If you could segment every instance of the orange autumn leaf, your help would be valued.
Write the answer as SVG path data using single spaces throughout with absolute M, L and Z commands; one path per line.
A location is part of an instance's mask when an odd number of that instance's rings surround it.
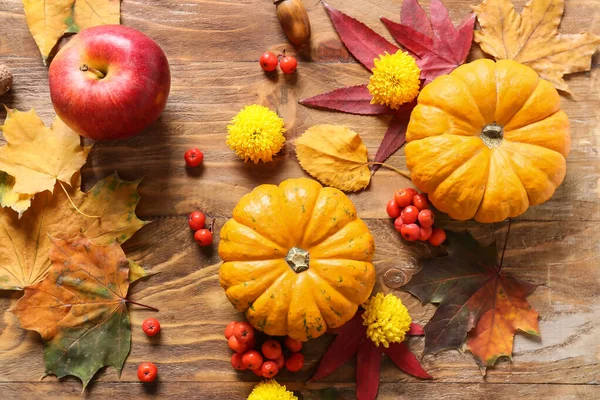
M 23 328 L 37 331 L 45 341 L 44 358 L 47 374 L 53 374 L 61 378 L 71 374 L 81 379 L 85 388 L 96 372 L 104 366 L 112 366 L 120 372 L 130 349 L 131 339 L 130 322 L 127 307 L 127 294 L 130 283 L 130 264 L 118 242 L 103 247 L 95 245 L 83 235 L 73 239 L 53 239 L 49 257 L 52 264 L 45 279 L 25 289 L 24 295 L 11 310 L 18 317 Z
M 503 356 L 511 358 L 515 333 L 521 331 L 536 336 L 540 335 L 538 323 L 538 314 L 525 298 L 535 290 L 535 286 L 524 282 L 518 281 L 509 276 L 498 275 L 497 279 L 490 281 L 473 296 L 472 301 L 481 303 L 487 299 L 493 303 L 492 307 L 481 316 L 476 326 L 469 334 L 467 347 L 475 356 L 482 367 L 493 366 L 499 357 Z
M 422 261 L 422 268 L 403 288 L 419 298 L 424 303 L 433 303 L 439 305 L 436 311 L 424 328 L 425 334 L 425 353 L 435 353 L 447 349 L 460 349 L 468 336 L 467 346 L 482 369 L 493 366 L 499 357 L 511 357 L 515 334 L 519 331 L 539 336 L 538 314 L 525 299 L 535 291 L 535 285 L 516 279 L 502 270 L 502 259 L 498 265 L 499 253 L 495 242 L 484 247 L 467 232 L 448 232 L 445 244 L 448 255 Z
M 481 46 L 482 50 L 499 60 L 504 59 L 513 60 L 529 66 L 550 82 L 558 89 L 571 93 L 568 86 L 564 80 L 563 75 L 591 69 L 591 58 L 600 43 L 600 36 L 589 33 L 563 34 L 558 32 L 564 9 L 564 0 L 530 0 L 523 8 L 522 13 L 518 14 L 510 0 L 484 0 L 481 4 L 473 7 L 482 30 L 475 30 L 474 39 Z

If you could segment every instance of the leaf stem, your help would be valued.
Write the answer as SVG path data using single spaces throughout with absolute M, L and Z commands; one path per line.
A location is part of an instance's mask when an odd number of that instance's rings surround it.
M 506 250 L 509 236 L 511 225 L 511 223 L 512 219 L 510 217 L 508 220 L 508 227 L 505 241 L 502 252 L 501 257 L 501 259 L 498 267 L 498 271 L 500 271 L 502 269 L 504 257 Z
M 411 180 L 411 176 L 410 172 L 405 170 L 401 170 L 397 168 L 385 163 L 372 161 L 365 164 L 368 165 L 379 165 L 392 170 L 399 174 L 400 175 L 406 177 L 407 179 Z
M 139 303 L 138 302 L 127 299 L 125 299 L 125 302 L 128 303 L 132 304 L 149 309 L 153 311 L 159 312 L 159 309 Z
M 95 219 L 99 219 L 102 217 L 98 216 L 95 216 L 89 215 L 83 212 L 75 205 L 68 192 L 61 181 L 59 180 L 60 185 L 74 209 L 79 213 L 85 217 Z

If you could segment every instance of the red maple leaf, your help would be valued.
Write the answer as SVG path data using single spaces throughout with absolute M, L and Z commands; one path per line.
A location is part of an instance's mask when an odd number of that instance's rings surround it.
M 315 381 L 323 378 L 333 373 L 357 354 L 356 392 L 358 400 L 368 400 L 375 399 L 377 395 L 379 384 L 381 357 L 384 352 L 394 363 L 401 370 L 416 377 L 423 379 L 433 379 L 422 367 L 414 354 L 412 354 L 404 342 L 390 344 L 389 348 L 377 347 L 366 335 L 367 328 L 363 323 L 362 315 L 363 311 L 359 311 L 350 321 L 341 327 L 332 330 L 337 336 L 321 360 L 316 372 L 309 381 Z M 412 322 L 408 335 L 423 335 L 425 330 L 419 325 Z
M 474 15 L 469 16 L 457 30 L 453 25 L 446 9 L 439 0 L 431 0 L 431 21 L 416 0 L 403 0 L 400 24 L 381 18 L 394 37 L 416 60 L 421 70 L 421 77 L 425 85 L 438 76 L 448 73 L 464 62 L 471 46 L 473 35 Z M 409 118 L 416 101 L 406 104 L 395 110 L 383 105 L 371 104 L 372 97 L 366 84 L 338 89 L 300 101 L 302 105 L 328 110 L 363 115 L 376 115 L 393 114 L 392 119 L 375 156 L 374 162 L 383 162 L 404 144 Z M 373 60 L 386 52 L 393 54 L 400 48 L 391 43 L 361 22 L 323 3 L 340 38 L 352 55 L 370 71 L 374 65 Z M 373 164 L 372 168 L 375 172 L 380 167 Z
M 513 277 L 502 271 L 503 250 L 499 264 L 496 242 L 484 247 L 467 232 L 454 233 L 448 231 L 446 245 L 448 255 L 422 261 L 422 268 L 403 288 L 419 298 L 424 303 L 440 304 L 433 316 L 425 326 L 425 353 L 432 353 L 451 348 L 459 349 L 467 338 L 467 346 L 482 369 L 493 366 L 499 357 L 511 357 L 514 337 L 518 330 L 539 337 L 538 314 L 525 299 L 535 290 L 536 286 Z

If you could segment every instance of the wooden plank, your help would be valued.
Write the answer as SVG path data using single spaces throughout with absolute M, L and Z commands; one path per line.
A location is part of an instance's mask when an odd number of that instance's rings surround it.
M 490 400 L 537 399 L 548 398 L 555 400 L 594 400 L 600 396 L 600 387 L 587 385 L 509 384 L 443 384 L 431 382 L 421 382 L 417 383 L 385 383 L 380 386 L 378 400 L 413 399 L 428 399 L 433 398 L 441 400 L 465 399 Z M 169 398 L 213 400 L 245 400 L 253 387 L 254 383 L 229 382 L 225 384 L 218 382 L 161 382 L 155 385 L 145 385 L 138 383 L 113 383 L 91 384 L 86 399 L 117 398 L 121 400 L 130 400 L 161 398 Z M 63 400 L 81 399 L 80 384 L 69 379 L 61 383 L 53 382 L 0 383 L 0 394 L 7 398 L 18 400 L 30 400 L 43 398 L 59 398 Z M 300 400 L 320 400 L 322 394 L 329 393 L 333 396 L 328 398 L 339 400 L 355 399 L 353 385 L 341 383 L 335 385 L 335 391 L 328 390 L 317 384 L 304 385 L 292 383 L 286 386 L 288 390 L 293 390 Z
M 540 315 L 541 341 L 517 334 L 512 364 L 506 360 L 500 361 L 497 367 L 488 371 L 485 382 L 504 383 L 557 383 L 580 384 L 597 382 L 597 371 L 600 366 L 600 354 L 597 349 L 597 332 L 600 327 L 600 281 L 596 278 L 600 248 L 597 225 L 592 222 L 513 222 L 504 263 L 506 268 L 515 276 L 540 286 L 529 300 Z M 253 380 L 251 373 L 239 374 L 230 367 L 230 354 L 221 333 L 228 321 L 241 318 L 228 302 L 218 282 L 219 259 L 215 249 L 202 249 L 195 246 L 184 217 L 159 218 L 124 245 L 128 255 L 159 274 L 135 285 L 131 292 L 131 298 L 146 304 L 159 307 L 163 332 L 159 341 L 149 341 L 140 329 L 141 322 L 154 313 L 132 307 L 133 342 L 132 351 L 121 377 L 122 381 L 136 381 L 136 365 L 143 361 L 152 360 L 160 365 L 162 378 L 166 381 L 222 381 Z M 0 328 L 0 381 L 35 381 L 44 371 L 41 352 L 42 346 L 35 334 L 22 331 L 12 314 L 5 313 Z M 429 251 L 422 243 L 408 244 L 402 241 L 387 221 L 366 220 L 376 240 L 377 250 L 375 262 L 380 279 L 389 268 L 401 268 L 409 278 L 418 268 L 417 257 L 428 255 Z M 422 363 L 438 382 L 481 383 L 483 378 L 471 355 L 447 350 L 435 356 L 425 355 Z M 280 375 L 283 382 L 304 382 L 313 374 L 320 358 L 333 338 L 327 335 L 311 342 L 305 349 L 306 365 L 300 373 Z M 480 241 L 504 240 L 506 224 L 489 225 L 456 223 L 454 229 L 470 228 Z M 433 305 L 422 306 L 417 299 L 404 292 L 398 292 L 417 322 L 426 323 L 436 309 Z M 414 382 L 418 380 L 401 372 L 385 358 L 382 367 L 382 382 Z M 354 365 L 350 362 L 323 382 L 352 382 L 355 372 Z M 422 354 L 423 338 L 412 338 L 409 345 L 416 354 Z M 113 382 L 118 379 L 116 372 L 110 369 L 99 375 L 99 380 Z M 8 299 L 2 299 L 0 311 L 6 310 L 10 303 Z M 218 230 L 226 220 L 220 217 L 216 225 Z
M 159 274 L 132 287 L 132 298 L 160 307 L 164 331 L 159 340 L 149 342 L 139 327 L 143 319 L 153 314 L 136 308 L 132 310 L 133 349 L 120 380 L 114 370 L 102 371 L 90 391 L 93 397 L 143 398 L 158 395 L 186 398 L 245 398 L 257 377 L 232 371 L 221 330 L 228 321 L 240 317 L 227 302 L 218 283 L 218 258 L 216 248 L 201 250 L 193 242 L 184 217 L 191 209 L 202 208 L 221 226 L 241 196 L 260 183 L 278 183 L 285 178 L 305 176 L 295 160 L 292 142 L 274 163 L 266 165 L 243 165 L 225 145 L 226 125 L 239 109 L 254 102 L 269 106 L 285 118 L 290 141 L 312 125 L 325 122 L 346 125 L 361 133 L 372 157 L 385 131 L 389 117 L 363 117 L 312 110 L 299 105 L 296 100 L 340 87 L 365 83 L 369 75 L 345 50 L 318 0 L 305 0 L 315 34 L 310 48 L 299 55 L 301 62 L 297 76 L 266 79 L 255 61 L 265 49 L 292 51 L 279 28 L 272 5 L 265 0 L 217 1 L 140 0 L 123 2 L 122 23 L 139 29 L 156 39 L 164 48 L 172 65 L 173 83 L 170 101 L 162 118 L 143 135 L 124 141 L 97 144 L 84 170 L 84 188 L 117 169 L 124 178 L 136 179 L 145 174 L 138 214 L 154 221 L 124 246 L 128 254 Z M 573 141 L 566 179 L 551 201 L 529 210 L 513 224 L 505 261 L 506 269 L 520 278 L 541 285 L 529 300 L 540 313 L 541 342 L 518 334 L 512 363 L 504 360 L 483 379 L 470 354 L 449 351 L 423 357 L 423 364 L 436 379 L 432 382 L 421 382 L 397 370 L 387 359 L 383 360 L 380 399 L 414 398 L 475 398 L 479 399 L 550 398 L 599 398 L 598 375 L 600 352 L 598 346 L 600 282 L 598 276 L 600 201 L 600 166 L 598 162 L 600 69 L 595 55 L 592 72 L 573 75 L 567 79 L 578 100 L 563 97 L 563 107 L 571 119 Z M 43 382 L 36 382 L 44 371 L 41 340 L 37 334 L 20 329 L 8 309 L 18 295 L 0 291 L 0 398 L 80 397 L 80 383 L 71 377 L 60 383 L 50 377 Z M 48 124 L 53 116 L 47 85 L 47 73 L 25 23 L 21 0 L 0 1 L 0 63 L 10 65 L 15 75 L 14 89 L 0 99 L 4 104 L 21 109 L 35 108 Z M 350 196 L 374 233 L 378 247 L 376 263 L 380 279 L 388 269 L 400 267 L 409 278 L 418 268 L 418 258 L 431 253 L 423 244 L 408 244 L 399 239 L 384 214 L 385 203 L 395 188 L 406 186 L 408 182 L 390 171 L 379 171 L 367 191 Z M 305 390 L 337 386 L 345 398 L 353 398 L 354 367 L 351 362 L 320 384 L 304 386 L 332 337 L 327 335 L 306 346 L 306 366 L 300 373 L 279 375 L 308 400 L 315 394 Z M 380 14 L 398 21 L 400 1 L 375 0 L 365 1 L 328 0 L 330 4 L 359 19 L 391 40 L 379 19 Z M 597 0 L 568 0 L 560 31 L 576 33 L 584 29 L 599 34 Z M 453 222 L 441 217 L 440 226 L 456 229 L 469 228 L 480 240 L 504 239 L 506 224 L 485 225 Z M 149 360 L 159 363 L 161 384 L 148 387 L 136 383 L 136 364 Z M 181 154 L 192 145 L 201 147 L 207 155 L 204 169 L 191 173 L 185 170 Z M 425 323 L 436 309 L 432 305 L 423 306 L 407 293 L 399 293 L 418 322 Z M 468 8 L 464 0 L 443 0 L 455 24 L 466 16 Z M 422 354 L 423 338 L 411 338 L 410 345 L 415 354 Z M 394 166 L 405 167 L 402 150 L 389 160 Z M 474 44 L 470 59 L 482 56 Z M 526 1 L 516 1 L 518 10 Z
M 229 17 L 223 20 L 222 32 L 211 29 L 186 30 L 180 26 L 198 26 L 198 16 L 210 15 L 208 23 L 223 13 L 223 3 L 207 2 L 171 4 L 165 1 L 125 3 L 123 20 L 155 37 L 168 50 L 173 74 L 172 93 L 163 117 L 143 135 L 125 141 L 97 143 L 84 172 L 86 187 L 117 169 L 126 178 L 148 177 L 141 188 L 143 199 L 138 211 L 143 217 L 184 214 L 196 206 L 213 215 L 226 216 L 242 195 L 260 183 L 277 183 L 286 178 L 305 175 L 294 159 L 293 143 L 289 143 L 275 162 L 265 165 L 243 165 L 225 145 L 226 124 L 245 105 L 257 102 L 274 108 L 286 121 L 288 138 L 292 139 L 312 125 L 325 122 L 346 125 L 360 133 L 373 157 L 385 130 L 390 117 L 361 117 L 308 109 L 298 104 L 297 100 L 340 87 L 365 83 L 369 73 L 359 64 L 301 63 L 298 75 L 290 78 L 281 75 L 267 80 L 253 60 L 261 51 L 254 49 L 253 58 L 243 55 L 253 46 L 240 45 L 229 36 L 239 18 L 231 8 L 240 8 L 242 17 L 248 14 L 245 6 L 258 10 L 257 18 L 272 19 L 270 6 L 253 0 L 226 8 Z M 600 133 L 595 128 L 600 101 L 596 94 L 600 86 L 597 66 L 593 72 L 574 75 L 568 81 L 579 101 L 563 97 L 563 107 L 570 116 L 572 125 L 573 149 L 568 159 L 568 176 L 551 201 L 531 209 L 519 219 L 532 220 L 600 220 L 599 165 L 594 147 Z M 1 100 L 8 106 L 23 109 L 34 107 L 48 123 L 53 114 L 46 83 L 48 75 L 35 50 L 24 43 L 32 40 L 22 18 L 22 10 L 19 0 L 11 0 L 0 6 L 0 16 L 8 16 L 8 23 L 0 25 L 0 37 L 11 37 L 11 42 L 0 47 L 1 60 L 15 70 L 15 88 Z M 389 171 L 380 171 L 368 190 L 352 197 L 364 217 L 385 218 L 385 203 L 395 188 L 408 185 L 408 181 Z M 397 15 L 397 4 L 381 2 L 337 4 L 351 14 L 361 18 L 383 35 L 384 29 L 376 20 L 381 13 Z M 308 7 L 314 15 L 315 36 L 313 46 L 334 41 L 342 48 L 319 3 Z M 182 163 L 182 153 L 192 144 L 201 147 L 206 153 L 205 167 L 200 173 L 189 174 Z M 209 51 L 187 54 L 199 43 L 213 43 L 216 35 L 226 34 L 227 44 L 217 41 L 219 50 L 228 51 L 229 59 L 243 59 L 249 62 L 205 62 L 207 54 L 213 54 L 211 60 L 220 60 L 225 56 Z M 589 19 L 594 15 L 592 1 L 571 1 L 568 8 L 582 10 L 577 25 L 599 30 Z M 284 43 L 278 31 L 259 35 L 262 40 Z M 395 166 L 405 167 L 403 150 L 388 161 Z M 567 14 L 563 23 L 563 30 L 575 29 L 575 21 Z M 465 5 L 447 2 L 450 9 L 463 10 Z M 213 194 L 220 191 L 229 193 L 226 198 L 216 200 Z M 336 53 L 331 59 L 352 61 Z M 146 21 L 133 15 L 155 16 Z M 456 22 L 463 17 L 455 12 L 451 14 Z M 278 28 L 273 21 L 265 26 Z
M 295 159 L 293 139 L 313 124 L 328 123 L 346 125 L 360 133 L 373 158 L 389 121 L 389 117 L 368 117 L 326 112 L 306 108 L 296 103 L 299 99 L 339 87 L 364 83 L 369 76 L 360 65 L 352 64 L 304 64 L 294 83 L 283 77 L 273 80 L 266 79 L 257 65 L 237 62 L 189 63 L 172 60 L 173 88 L 165 113 L 146 133 L 125 141 L 96 143 L 84 171 L 84 181 L 88 189 L 97 180 L 117 170 L 124 178 L 133 179 L 146 176 L 140 188 L 143 197 L 137 213 L 145 217 L 187 214 L 192 208 L 201 208 L 210 215 L 225 216 L 229 214 L 241 196 L 260 183 L 278 183 L 286 178 L 306 176 Z M 565 100 L 563 106 L 572 119 L 573 150 L 568 159 L 567 178 L 550 201 L 532 208 L 519 219 L 533 220 L 600 220 L 600 193 L 598 187 L 600 168 L 596 153 L 589 147 L 598 140 L 600 134 L 593 122 L 594 109 L 600 109 L 600 99 L 595 94 L 600 87 L 600 80 L 593 81 L 582 75 L 570 81 L 571 88 L 582 97 L 579 101 Z M 284 117 L 288 130 L 287 136 L 290 140 L 283 151 L 272 163 L 256 165 L 242 163 L 225 144 L 226 127 L 232 117 L 245 105 L 257 102 L 269 106 Z M 12 57 L 5 60 L 15 71 L 15 89 L 1 100 L 10 107 L 21 109 L 36 108 L 47 123 L 51 122 L 53 114 L 46 82 L 46 72 L 37 59 Z M 396 188 L 408 186 L 408 181 L 392 172 L 381 170 L 374 178 L 368 190 L 351 196 L 363 217 L 385 218 L 385 204 Z M 190 172 L 185 167 L 182 155 L 190 146 L 199 146 L 205 153 L 205 164 L 201 170 Z M 388 162 L 405 169 L 404 152 L 400 150 Z M 221 191 L 228 196 L 215 197 Z M 1 109 L 0 118 L 6 116 Z

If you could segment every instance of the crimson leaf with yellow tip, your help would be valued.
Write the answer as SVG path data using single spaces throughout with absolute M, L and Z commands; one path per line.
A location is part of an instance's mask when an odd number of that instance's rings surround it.
M 515 332 L 520 331 L 539 337 L 538 314 L 525 299 L 535 290 L 536 286 L 510 276 L 502 271 L 502 261 L 497 262 L 498 254 L 496 242 L 483 248 L 468 232 L 455 233 L 448 231 L 446 245 L 448 255 L 423 261 L 421 271 L 414 275 L 403 288 L 419 298 L 424 303 L 440 304 L 434 315 L 425 326 L 425 353 L 436 353 L 445 349 L 459 349 L 468 337 L 467 346 L 482 369 L 493 366 L 499 357 L 511 357 Z
M 377 346 L 367 337 L 367 328 L 363 323 L 362 315 L 364 311 L 360 309 L 351 320 L 340 328 L 332 329 L 331 332 L 337 335 L 320 362 L 316 372 L 309 380 L 316 381 L 326 377 L 333 373 L 357 354 L 356 394 L 359 399 L 369 400 L 376 399 L 379 385 L 381 356 L 384 352 L 394 363 L 398 368 L 407 373 L 421 379 L 433 379 L 423 368 L 415 355 L 411 353 L 405 342 L 391 343 L 388 348 Z M 411 323 L 410 328 L 406 335 L 424 335 L 423 329 L 419 324 Z

